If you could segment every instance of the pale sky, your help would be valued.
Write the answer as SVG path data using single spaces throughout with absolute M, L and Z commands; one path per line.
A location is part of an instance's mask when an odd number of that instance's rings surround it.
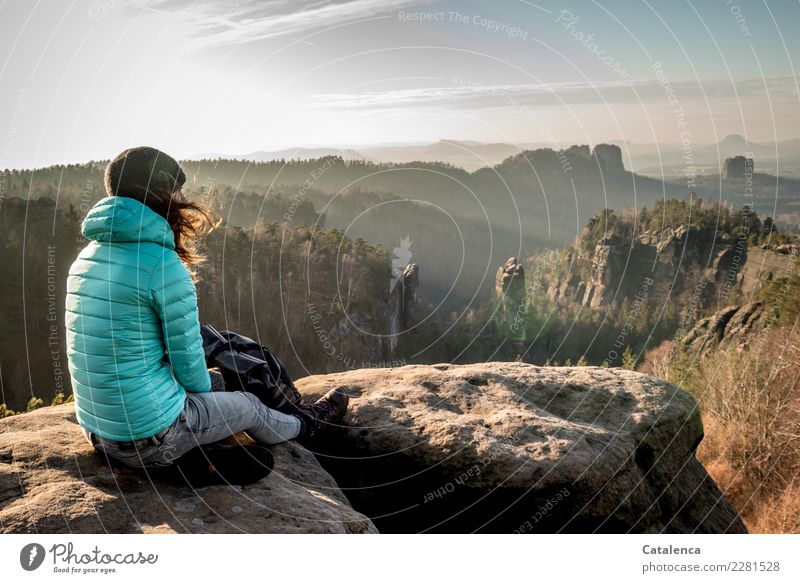
M 0 169 L 109 158 L 130 145 L 152 144 L 180 158 L 204 152 L 242 153 L 299 146 L 357 146 L 366 144 L 434 141 L 444 138 L 489 142 L 591 144 L 612 140 L 706 144 L 736 132 L 756 142 L 800 138 L 800 92 L 796 73 L 800 67 L 800 1 L 717 0 L 529 2 L 522 0 L 420 2 L 411 0 L 270 0 L 257 2 L 194 0 L 68 0 L 62 1 L 0 0 Z

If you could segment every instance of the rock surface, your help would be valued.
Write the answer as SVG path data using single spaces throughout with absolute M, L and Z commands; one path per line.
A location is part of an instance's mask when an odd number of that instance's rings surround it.
M 703 354 L 714 348 L 732 346 L 738 349 L 745 348 L 758 333 L 764 330 L 774 322 L 775 316 L 762 301 L 757 301 L 742 305 L 727 306 L 707 317 L 702 318 L 687 332 L 682 341 L 698 353 Z
M 590 367 L 538 367 L 521 363 L 490 363 L 466 365 L 415 365 L 392 369 L 362 370 L 303 378 L 297 385 L 306 394 L 321 394 L 335 386 L 348 386 L 352 402 L 344 425 L 330 432 L 316 454 L 357 509 L 368 515 L 382 532 L 642 532 L 697 533 L 747 532 L 741 520 L 693 454 L 704 434 L 695 400 L 680 388 L 660 380 L 627 370 Z
M 526 336 L 526 328 L 523 316 L 526 298 L 525 271 L 523 266 L 516 257 L 510 257 L 498 269 L 496 275 L 495 298 L 499 303 L 497 318 L 501 323 L 504 334 L 512 340 L 524 341 Z
M 398 334 L 412 326 L 412 309 L 416 301 L 419 287 L 419 266 L 413 262 L 405 265 L 401 270 L 399 266 L 394 273 L 397 277 L 391 289 L 389 301 L 390 307 L 389 336 L 389 356 L 393 355 L 397 346 Z
M 592 152 L 592 158 L 598 163 L 604 174 L 621 174 L 625 172 L 622 157 L 622 152 L 620 147 L 616 145 L 604 144 L 597 144 Z
M 777 245 L 774 250 L 757 247 L 751 247 L 748 251 L 747 260 L 742 268 L 739 280 L 743 298 L 749 298 L 763 286 L 764 282 L 778 279 L 789 276 L 793 273 L 797 254 L 790 245 Z
M 698 283 L 703 282 L 704 296 L 727 296 L 733 284 L 737 282 L 745 265 L 751 265 L 746 245 L 736 237 L 713 230 L 681 225 L 641 233 L 630 239 L 612 233 L 600 239 L 590 252 L 582 248 L 568 258 L 568 269 L 548 275 L 545 282 L 548 295 L 558 306 L 566 306 L 577 300 L 585 307 L 600 309 L 622 302 L 624 298 L 634 299 L 637 294 L 648 293 L 651 299 L 664 301 L 668 294 L 672 298 L 680 297 L 681 293 L 693 293 Z M 582 242 L 589 234 L 585 229 L 581 235 Z
M 272 447 L 276 467 L 271 475 L 257 484 L 243 487 L 213 486 L 196 490 L 124 468 L 111 467 L 85 441 L 75 420 L 73 404 L 68 403 L 0 420 L 0 533 L 188 533 L 375 533 L 375 528 L 369 520 L 352 509 L 332 478 L 307 450 L 293 443 Z
M 736 181 L 744 181 L 749 173 L 751 179 L 752 179 L 753 167 L 753 158 L 749 158 L 744 156 L 736 156 L 731 158 L 727 158 L 724 163 L 722 175 L 723 180 Z
M 72 404 L 50 407 L 0 421 L 0 533 L 257 532 L 393 532 L 697 532 L 701 533 L 746 532 L 743 522 L 693 455 L 704 433 L 696 403 L 688 393 L 664 381 L 626 370 L 591 367 L 539 367 L 521 363 L 487 363 L 468 365 L 415 365 L 398 368 L 361 370 L 308 377 L 297 382 L 301 391 L 311 398 L 339 385 L 349 387 L 352 405 L 343 425 L 329 429 L 312 449 L 316 455 L 293 443 L 273 447 L 277 468 L 267 479 L 245 488 L 210 487 L 197 490 L 123 468 L 111 468 L 84 440 L 75 421 Z

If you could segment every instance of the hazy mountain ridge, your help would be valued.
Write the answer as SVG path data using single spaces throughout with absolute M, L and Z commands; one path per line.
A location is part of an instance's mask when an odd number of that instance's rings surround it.
M 442 162 L 380 163 L 331 156 L 305 161 L 248 162 L 239 160 L 204 160 L 183 162 L 189 178 L 186 189 L 192 197 L 214 204 L 229 226 L 251 228 L 261 221 L 342 229 L 352 239 L 362 238 L 391 250 L 404 239 L 412 240 L 411 253 L 423 258 L 421 290 L 435 305 L 443 301 L 452 307 L 472 298 L 488 298 L 493 287 L 493 270 L 510 256 L 525 257 L 543 249 L 556 249 L 572 242 L 593 215 L 604 208 L 652 208 L 662 200 L 688 196 L 687 184 L 665 182 L 627 171 L 622 150 L 612 144 L 595 146 L 573 146 L 562 152 L 549 149 L 528 150 L 506 158 L 496 166 L 471 172 Z M 102 162 L 7 173 L 7 191 L 11 196 L 58 199 L 59 208 L 82 215 L 102 195 Z M 755 203 L 758 214 L 773 215 L 775 177 L 755 174 L 756 196 L 747 198 L 740 180 L 696 179 L 694 198 L 733 204 Z M 800 199 L 800 181 L 780 180 L 778 213 L 792 212 Z
M 188 160 L 219 159 L 246 160 L 256 162 L 288 160 L 310 160 L 326 156 L 339 156 L 346 160 L 359 160 L 379 163 L 440 162 L 460 167 L 471 172 L 502 163 L 506 159 L 526 151 L 557 147 L 551 144 L 529 142 L 516 144 L 499 142 L 489 143 L 467 140 L 443 139 L 436 142 L 415 144 L 365 145 L 347 147 L 287 148 L 271 151 L 259 151 L 243 154 L 208 153 L 189 156 Z M 757 168 L 762 172 L 775 171 L 776 163 L 780 159 L 781 174 L 791 178 L 800 178 L 800 138 L 773 142 L 755 142 L 735 133 L 726 136 L 717 143 L 693 145 L 688 152 L 677 143 L 641 143 L 622 140 L 599 142 L 619 146 L 626 165 L 632 171 L 659 177 L 661 168 L 674 167 L 684 169 L 688 166 L 720 171 L 725 159 L 738 155 L 751 154 L 756 160 Z

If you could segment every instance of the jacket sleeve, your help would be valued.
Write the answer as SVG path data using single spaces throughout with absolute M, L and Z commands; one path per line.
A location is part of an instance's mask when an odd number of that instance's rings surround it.
M 176 378 L 187 392 L 209 392 L 211 388 L 210 376 L 206 366 L 199 321 L 196 289 L 189 272 L 174 251 L 168 249 L 152 274 L 150 285 L 150 294 L 152 304 L 161 321 L 162 332 L 170 363 Z

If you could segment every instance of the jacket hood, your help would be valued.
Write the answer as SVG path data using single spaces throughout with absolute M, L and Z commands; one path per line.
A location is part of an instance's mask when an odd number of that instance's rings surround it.
M 98 201 L 89 211 L 82 224 L 82 234 L 88 239 L 100 242 L 153 242 L 172 249 L 175 249 L 174 236 L 167 220 L 138 200 L 123 196 L 111 196 Z

